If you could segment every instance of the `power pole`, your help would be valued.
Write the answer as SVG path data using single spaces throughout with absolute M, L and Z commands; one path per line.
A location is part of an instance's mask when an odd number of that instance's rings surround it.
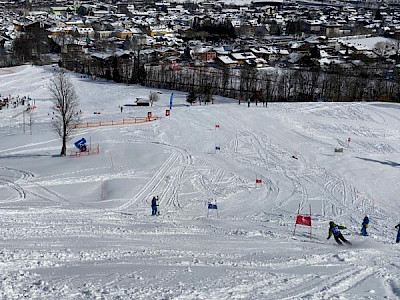
M 29 115 L 29 121 L 30 131 L 30 135 L 32 135 L 32 124 L 33 126 L 32 112 L 30 112 Z
M 23 110 L 23 132 L 25 135 L 25 110 Z

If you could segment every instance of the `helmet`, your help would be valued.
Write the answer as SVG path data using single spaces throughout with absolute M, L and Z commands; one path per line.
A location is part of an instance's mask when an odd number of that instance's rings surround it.
M 369 218 L 369 216 L 367 215 L 365 215 L 365 218 Z
M 331 226 L 335 225 L 336 224 L 332 221 L 330 221 L 329 224 Z

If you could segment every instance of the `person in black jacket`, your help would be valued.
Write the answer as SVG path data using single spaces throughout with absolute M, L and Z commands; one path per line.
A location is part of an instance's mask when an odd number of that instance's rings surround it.
M 152 205 L 151 203 L 152 211 L 152 215 L 157 215 L 157 206 L 158 208 L 157 198 L 154 196 L 152 200 Z
M 396 243 L 400 243 L 400 222 L 399 224 L 394 227 L 397 228 L 398 228 L 397 238 L 396 239 Z

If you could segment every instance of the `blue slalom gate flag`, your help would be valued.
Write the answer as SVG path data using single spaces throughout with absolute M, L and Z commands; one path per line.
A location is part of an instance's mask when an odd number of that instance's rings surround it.
M 217 204 L 215 204 L 209 203 L 208 205 L 208 209 L 217 209 Z
M 171 93 L 170 102 L 169 107 L 171 111 L 173 104 L 173 93 Z

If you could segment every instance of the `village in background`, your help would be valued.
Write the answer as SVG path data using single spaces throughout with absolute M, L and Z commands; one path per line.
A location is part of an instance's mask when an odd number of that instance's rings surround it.
M 116 1 L 34 1 L 1 1 L 0 6 L 0 66 L 6 67 L 29 63 L 37 65 L 56 64 L 70 70 L 95 78 L 102 78 L 128 84 L 141 84 L 148 87 L 172 89 L 190 92 L 188 102 L 212 102 L 213 94 L 253 102 L 292 101 L 397 101 L 400 94 L 399 76 L 400 50 L 400 9 L 396 2 L 352 1 L 291 1 L 273 0 L 196 2 Z
M 146 300 L 319 299 L 400 299 L 400 205 L 399 201 L 400 133 L 399 102 L 400 91 L 400 42 L 398 33 L 400 12 L 395 3 L 294 1 L 212 2 L 185 2 L 11 1 L 2 0 L 0 8 L 0 300 L 38 299 L 43 300 Z

